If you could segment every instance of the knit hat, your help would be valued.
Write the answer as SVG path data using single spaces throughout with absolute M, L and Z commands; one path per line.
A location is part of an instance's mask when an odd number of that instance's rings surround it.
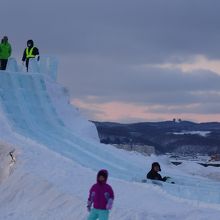
M 5 42 L 8 42 L 8 37 L 6 36 L 4 36 L 2 40 Z
M 157 166 L 159 167 L 159 171 L 161 171 L 160 164 L 158 162 L 154 162 L 153 164 L 152 162 L 152 169 Z

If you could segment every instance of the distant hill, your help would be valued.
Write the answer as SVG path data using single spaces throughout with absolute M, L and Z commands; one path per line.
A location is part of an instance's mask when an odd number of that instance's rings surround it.
M 157 154 L 166 153 L 189 154 L 199 153 L 204 154 L 211 154 L 220 153 L 220 123 L 216 122 L 200 123 L 196 123 L 188 121 L 183 121 L 178 121 L 150 122 L 137 123 L 129 124 L 124 124 L 108 122 L 101 122 L 93 121 L 97 128 L 99 135 L 100 141 L 103 143 L 121 145 L 119 144 L 128 145 L 145 145 L 154 146 Z

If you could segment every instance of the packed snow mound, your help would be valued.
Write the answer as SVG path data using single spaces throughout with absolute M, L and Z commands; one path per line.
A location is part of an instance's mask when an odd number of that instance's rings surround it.
M 77 163 L 62 156 L 36 143 L 21 136 L 12 134 L 7 137 L 7 140 L 17 145 L 20 151 L 16 164 L 16 168 L 12 175 L 3 182 L 0 186 L 0 219 L 9 220 L 36 220 L 40 219 L 63 220 L 69 219 L 86 220 L 88 215 L 86 208 L 86 202 L 89 189 L 96 179 L 96 173 L 90 169 L 81 166 Z M 113 208 L 110 215 L 110 220 L 120 219 L 121 220 L 166 220 L 170 219 L 175 220 L 196 220 L 194 219 L 203 220 L 208 219 L 219 220 L 220 206 L 200 203 L 187 200 L 171 196 L 160 187 L 154 185 L 125 181 L 113 178 L 110 175 L 108 183 L 112 185 L 116 195 Z M 141 162 L 144 157 L 134 154 L 135 161 Z M 153 157 L 159 161 L 160 158 Z
M 1 143 L 0 141 L 0 184 L 12 173 L 15 162 L 16 161 L 15 156 L 15 149 L 11 146 L 5 143 Z

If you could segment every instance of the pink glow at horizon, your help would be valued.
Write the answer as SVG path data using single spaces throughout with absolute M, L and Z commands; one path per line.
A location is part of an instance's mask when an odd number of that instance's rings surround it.
M 220 121 L 220 114 L 205 114 L 191 113 L 177 114 L 159 113 L 155 113 L 150 109 L 146 106 L 140 105 L 139 106 L 131 103 L 116 102 L 100 103 L 96 103 L 94 97 L 92 102 L 87 103 L 81 100 L 77 99 L 72 100 L 71 103 L 86 112 L 86 111 L 91 112 L 95 112 L 93 115 L 94 118 L 88 118 L 91 120 L 105 121 L 126 122 L 130 122 L 153 121 L 158 121 L 171 120 L 174 118 L 180 118 L 183 120 L 187 120 L 199 122 L 207 122 Z
M 183 72 L 188 73 L 195 70 L 208 70 L 212 71 L 217 74 L 220 74 L 220 60 L 218 59 L 211 60 L 202 55 L 198 55 L 194 57 L 194 61 L 192 62 L 175 63 L 167 63 L 151 65 L 141 65 L 144 67 L 152 66 L 166 69 L 173 69 L 178 68 L 182 70 Z

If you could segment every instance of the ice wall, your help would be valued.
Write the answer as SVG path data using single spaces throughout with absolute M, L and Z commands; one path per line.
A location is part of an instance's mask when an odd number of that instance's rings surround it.
M 16 72 L 19 68 L 13 60 L 9 62 L 8 71 L 0 71 L 0 110 L 6 119 L 4 122 L 8 124 L 14 132 L 33 140 L 62 155 L 77 162 L 86 167 L 96 170 L 103 168 L 108 169 L 115 177 L 119 177 L 125 179 L 131 179 L 138 174 L 142 175 L 144 170 L 134 164 L 131 164 L 127 159 L 122 157 L 113 151 L 109 151 L 107 147 L 98 142 L 98 136 L 95 125 L 80 116 L 78 112 L 71 107 L 65 95 L 65 90 L 54 81 L 54 74 L 50 75 L 49 69 L 47 74 L 42 72 L 38 73 L 40 65 L 35 60 L 30 63 L 30 72 Z M 46 71 L 45 67 L 42 68 Z
M 58 68 L 58 61 L 56 57 L 50 56 L 46 56 L 42 55 L 39 62 L 37 59 L 30 59 L 29 62 L 29 73 L 40 73 L 51 78 L 52 79 L 56 81 L 57 80 Z M 25 65 L 18 65 L 15 59 L 13 58 L 9 58 L 7 67 L 7 71 L 10 72 L 26 72 L 26 68 Z

